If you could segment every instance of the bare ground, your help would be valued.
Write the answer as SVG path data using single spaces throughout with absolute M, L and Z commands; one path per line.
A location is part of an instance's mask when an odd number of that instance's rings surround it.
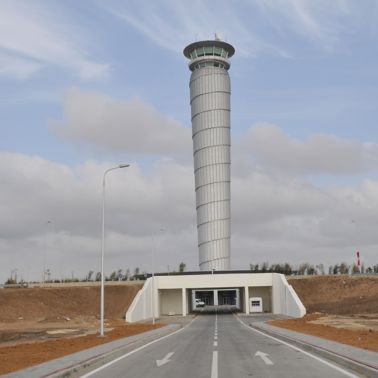
M 288 279 L 306 308 L 308 315 L 300 319 L 296 319 L 272 321 L 271 324 L 296 331 L 328 339 L 361 348 L 378 352 L 378 276 L 342 276 L 319 276 Z

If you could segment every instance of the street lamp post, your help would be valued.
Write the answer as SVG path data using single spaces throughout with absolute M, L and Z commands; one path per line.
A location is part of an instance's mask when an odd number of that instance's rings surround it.
M 115 167 L 110 168 L 105 171 L 103 175 L 102 188 L 103 186 L 102 199 L 102 230 L 101 253 L 101 297 L 100 301 L 101 313 L 100 318 L 101 316 L 100 323 L 100 336 L 103 337 L 104 335 L 104 263 L 105 241 L 105 189 L 106 177 L 107 173 L 113 170 L 124 168 L 131 166 L 128 164 L 120 164 Z
M 151 291 L 151 299 L 152 319 L 152 323 L 154 326 L 155 322 L 155 302 L 154 297 L 155 289 L 154 284 L 155 286 L 155 278 L 154 255 L 154 249 L 156 246 L 153 235 L 152 238 L 152 272 Z M 162 232 L 166 231 L 164 229 L 160 229 L 161 233 Z
M 46 261 L 47 243 L 48 225 L 52 224 L 52 223 L 49 219 L 46 223 L 46 226 L 44 238 L 44 248 L 43 265 L 43 274 L 42 278 L 43 282 L 43 286 L 45 285 L 46 277 Z

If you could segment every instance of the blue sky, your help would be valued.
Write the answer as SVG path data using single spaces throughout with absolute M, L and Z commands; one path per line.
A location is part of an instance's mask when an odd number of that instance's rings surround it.
M 378 207 L 377 178 L 378 148 L 377 140 L 378 92 L 378 3 L 373 0 L 330 0 L 220 1 L 215 8 L 211 1 L 2 1 L 0 5 L 0 154 L 1 185 L 0 282 L 17 267 L 26 279 L 40 279 L 42 258 L 56 276 L 70 275 L 73 269 L 80 276 L 90 269 L 98 270 L 100 212 L 100 183 L 103 170 L 121 161 L 129 161 L 133 166 L 125 172 L 114 172 L 110 180 L 109 233 L 109 269 L 140 267 L 145 270 L 152 269 L 144 257 L 154 251 L 162 255 L 157 270 L 174 269 L 184 260 L 190 269 L 197 269 L 197 262 L 188 83 L 190 74 L 182 51 L 186 44 L 202 39 L 211 39 L 216 31 L 237 49 L 230 68 L 232 84 L 233 264 L 234 268 L 248 268 L 249 263 L 290 261 L 332 264 L 344 260 L 352 264 L 354 249 L 359 248 L 367 264 L 376 264 L 378 241 L 374 229 Z M 55 226 L 46 228 L 48 219 Z M 79 261 L 72 267 L 73 256 Z

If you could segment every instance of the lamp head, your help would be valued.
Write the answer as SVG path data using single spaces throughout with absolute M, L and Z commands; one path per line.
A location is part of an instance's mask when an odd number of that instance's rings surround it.
M 119 163 L 118 168 L 125 168 L 130 166 L 130 164 L 120 164 Z

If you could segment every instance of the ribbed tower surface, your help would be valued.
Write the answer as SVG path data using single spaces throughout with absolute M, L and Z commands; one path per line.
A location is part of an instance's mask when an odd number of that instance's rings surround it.
M 234 53 L 234 48 L 229 44 L 219 40 L 194 42 L 184 49 L 184 55 L 190 59 L 189 67 L 192 72 L 190 80 L 190 95 L 194 164 L 199 257 L 200 270 L 230 270 L 230 247 L 231 225 L 230 200 L 230 97 L 231 91 L 228 71 L 230 64 L 228 60 Z

